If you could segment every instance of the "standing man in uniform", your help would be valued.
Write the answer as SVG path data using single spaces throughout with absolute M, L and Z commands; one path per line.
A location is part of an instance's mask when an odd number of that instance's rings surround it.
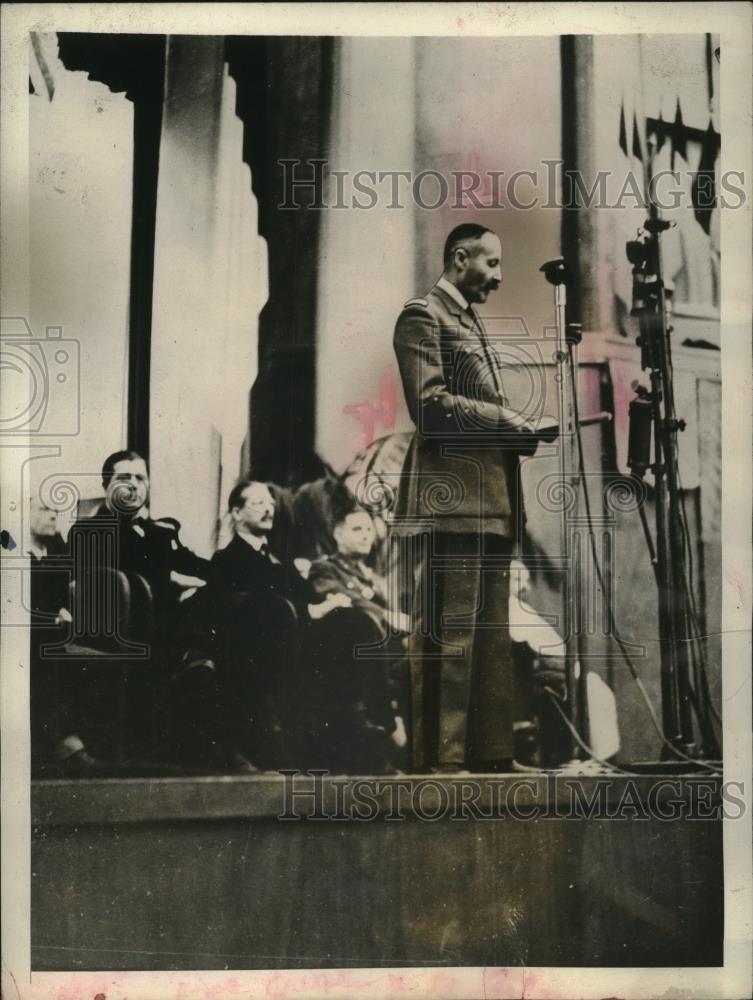
M 409 649 L 412 675 L 414 764 L 418 769 L 497 771 L 513 770 L 513 672 L 508 624 L 509 564 L 522 522 L 518 468 L 518 455 L 532 452 L 542 434 L 525 417 L 509 407 L 505 394 L 500 360 L 475 308 L 502 284 L 502 250 L 499 236 L 481 225 L 466 223 L 455 228 L 445 241 L 443 274 L 425 297 L 408 300 L 397 320 L 394 343 L 407 405 L 416 429 L 402 472 L 394 521 L 399 533 L 419 535 L 424 541 Z

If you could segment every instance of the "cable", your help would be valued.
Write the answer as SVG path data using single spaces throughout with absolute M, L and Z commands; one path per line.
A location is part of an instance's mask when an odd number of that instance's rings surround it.
M 643 179 L 646 202 L 649 207 L 649 221 L 653 226 L 646 224 L 649 231 L 653 233 L 653 266 L 661 291 L 658 299 L 661 312 L 663 359 L 667 377 L 663 378 L 665 406 L 674 414 L 674 384 L 671 340 L 667 328 L 666 306 L 667 296 L 661 276 L 662 272 L 661 245 L 658 233 L 670 223 L 661 223 L 657 207 L 650 195 L 650 181 L 653 177 L 654 157 L 654 145 L 650 142 L 648 146 L 648 162 Z M 579 470 L 584 490 L 589 535 L 596 572 L 606 600 L 611 625 L 613 621 L 610 597 L 604 585 L 600 564 L 597 557 L 589 500 L 585 484 L 585 469 L 581 436 L 576 419 L 576 429 L 579 457 Z M 678 757 L 703 766 L 700 762 L 684 754 L 669 741 L 660 726 L 647 694 L 621 641 L 615 633 L 614 637 L 649 710 L 652 721 L 663 743 Z M 696 634 L 699 632 L 692 592 L 685 572 L 683 578 L 684 589 L 690 596 L 688 606 L 692 616 L 696 619 L 693 624 Z M 683 549 L 690 546 L 689 532 L 683 499 L 681 495 L 681 519 L 684 530 Z M 680 485 L 676 448 L 673 460 L 673 470 Z M 708 694 L 708 680 L 702 656 L 702 673 Z M 571 376 L 574 380 L 572 351 L 569 351 Z M 708 695 L 707 701 L 714 713 L 718 715 Z M 703 726 L 696 706 L 694 706 L 699 723 Z M 577 401 L 573 392 L 574 406 L 577 414 Z M 697 637 L 690 642 L 698 642 Z M 690 649 L 694 656 L 694 646 Z M 690 557 L 692 567 L 692 551 Z
M 560 705 L 560 699 L 552 688 L 545 685 L 541 689 L 549 696 L 550 700 L 554 706 L 576 742 L 588 755 L 592 760 L 606 768 L 631 777 L 638 777 L 641 775 L 629 771 L 615 764 L 613 764 L 597 756 L 590 746 L 581 738 L 574 726 Z
M 693 550 L 690 534 L 679 462 L 679 448 L 675 448 L 673 459 L 673 470 L 677 480 L 680 521 L 683 534 L 683 551 L 687 560 L 687 570 L 683 574 L 683 585 L 688 604 L 690 622 L 695 634 L 690 638 L 691 646 L 691 653 L 703 690 L 697 692 L 697 697 L 703 698 L 706 718 L 709 711 L 721 727 L 722 719 L 711 698 L 705 656 L 699 645 L 701 631 L 692 583 L 694 573 Z M 670 326 L 667 330 L 665 345 L 667 372 L 665 392 L 670 412 L 674 414 L 674 375 Z M 700 706 L 693 704 L 700 726 L 706 725 L 700 714 Z M 716 741 L 716 735 L 711 727 L 712 738 Z
M 692 639 L 694 645 L 700 641 L 700 635 L 701 631 L 698 613 L 692 588 L 693 572 L 693 555 L 686 510 L 684 492 L 680 473 L 679 462 L 676 462 L 676 474 L 678 483 L 681 514 L 681 523 L 683 530 L 683 535 L 688 557 L 688 570 L 684 580 L 685 592 L 688 599 L 692 626 L 695 633 Z M 704 689 L 702 693 L 711 713 L 719 725 L 723 726 L 721 716 L 713 702 L 708 685 L 707 668 L 705 658 L 701 649 L 699 656 L 700 672 L 703 678 Z
M 589 496 L 586 485 L 585 467 L 582 440 L 579 424 L 577 393 L 572 393 L 576 443 L 578 451 L 578 471 L 583 490 L 585 510 L 592 556 L 599 584 L 607 604 L 610 624 L 614 624 L 614 613 L 608 589 L 605 585 L 600 563 L 596 549 L 596 542 Z M 625 644 L 614 631 L 613 636 L 647 707 L 653 726 L 663 745 L 669 749 L 677 758 L 709 770 L 716 771 L 714 767 L 683 753 L 666 737 L 644 685 L 631 659 L 624 648 Z M 571 349 L 568 353 L 572 386 L 575 386 L 575 372 L 573 354 Z
M 701 630 L 694 596 L 687 574 L 683 574 L 684 591 L 688 600 L 691 625 L 696 633 L 688 639 L 693 660 L 704 689 L 700 693 L 713 716 L 720 726 L 722 721 L 710 695 L 705 661 L 698 647 Z M 639 514 L 655 576 L 657 572 L 655 551 L 643 506 L 639 505 Z M 689 561 L 689 571 L 692 579 L 692 549 L 682 491 L 679 498 L 682 506 L 682 515 L 685 519 L 683 523 L 683 546 Z M 700 725 L 705 725 L 695 692 L 690 689 L 694 697 L 692 703 Z M 682 490 L 678 466 L 677 471 L 679 485 Z M 716 743 L 717 739 L 712 729 L 711 734 Z
M 643 775 L 628 770 L 596 756 L 594 752 L 580 737 L 566 714 L 558 703 L 562 700 L 555 691 L 547 686 L 543 686 L 541 690 L 547 694 L 576 741 L 589 755 L 596 762 L 606 767 L 628 776 L 639 777 Z M 717 774 L 723 761 L 707 762 L 710 768 Z M 697 766 L 705 763 L 691 758 L 691 762 Z M 713 764 L 720 765 L 713 768 Z

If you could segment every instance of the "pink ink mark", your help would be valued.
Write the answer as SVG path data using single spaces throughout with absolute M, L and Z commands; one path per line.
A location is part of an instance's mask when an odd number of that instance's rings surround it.
M 269 997 L 280 998 L 286 996 L 285 980 L 279 972 L 274 972 L 267 978 L 265 986 L 265 995 Z
M 84 984 L 79 980 L 74 975 L 70 981 L 60 986 L 56 992 L 56 1000 L 85 1000 L 89 995 L 88 990 L 84 994 Z
M 335 988 L 346 988 L 350 990 L 354 988 L 368 989 L 376 985 L 381 981 L 382 977 L 378 974 L 376 979 L 370 979 L 364 978 L 362 971 L 355 975 L 351 970 L 342 969 L 337 970 L 333 973 L 327 973 L 329 983 Z
M 384 370 L 380 382 L 380 397 L 382 413 L 382 424 L 385 430 L 394 431 L 397 406 L 397 389 L 394 368 L 388 365 Z
M 483 169 L 479 152 L 475 148 L 471 148 L 465 173 L 472 176 L 470 186 L 463 180 L 460 196 L 461 203 L 463 208 L 499 207 L 499 190 L 495 191 L 492 185 L 492 179 L 489 173 Z M 495 184 L 499 184 L 498 178 Z
M 420 988 L 422 982 L 416 976 L 409 973 L 388 973 L 387 977 L 388 989 L 390 994 L 395 993 L 414 992 Z
M 503 991 L 507 989 L 508 985 L 507 980 L 509 973 L 508 968 L 484 968 L 482 972 L 482 994 L 484 998 L 500 996 L 504 995 Z
M 455 978 L 444 971 L 435 972 L 431 977 L 428 992 L 432 996 L 452 996 L 456 991 L 457 986 Z
M 737 595 L 738 603 L 741 607 L 747 604 L 747 598 L 746 589 L 742 577 L 735 570 L 729 570 L 725 572 L 725 579 L 735 588 Z
M 362 447 L 367 447 L 375 440 L 377 427 L 381 428 L 382 432 L 388 433 L 394 430 L 397 406 L 397 390 L 395 374 L 392 366 L 388 366 L 383 370 L 379 385 L 379 401 L 376 405 L 368 401 L 350 403 L 343 407 L 343 413 L 354 417 L 362 426 Z
M 461 17 L 457 17 L 456 20 L 456 24 L 459 31 L 463 31 L 465 27 L 465 23 L 463 18 Z
M 218 997 L 222 999 L 235 995 L 242 991 L 243 987 L 236 977 L 231 977 L 221 982 L 214 984 L 207 984 L 205 987 L 205 998 Z

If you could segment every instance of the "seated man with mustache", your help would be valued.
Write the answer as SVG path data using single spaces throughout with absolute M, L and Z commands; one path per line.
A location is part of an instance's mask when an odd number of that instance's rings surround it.
M 213 657 L 217 664 L 227 761 L 233 770 L 252 773 L 261 768 L 278 767 L 301 750 L 301 723 L 296 711 L 302 708 L 298 694 L 310 647 L 310 630 L 334 611 L 351 605 L 348 597 L 335 593 L 322 600 L 293 565 L 281 562 L 269 549 L 268 536 L 273 526 L 276 503 L 266 483 L 243 480 L 232 489 L 227 503 L 235 537 L 226 547 L 215 554 L 211 562 L 207 592 L 201 596 L 207 603 L 213 642 Z

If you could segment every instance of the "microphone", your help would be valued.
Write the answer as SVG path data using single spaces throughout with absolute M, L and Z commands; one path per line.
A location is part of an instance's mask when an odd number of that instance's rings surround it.
M 627 464 L 633 474 L 642 479 L 651 464 L 651 450 L 653 411 L 653 404 L 645 387 L 634 381 L 631 386 L 637 395 L 629 402 L 629 431 Z
M 567 283 L 570 277 L 563 257 L 560 257 L 544 263 L 538 270 L 544 273 L 546 280 L 553 285 L 559 285 Z

